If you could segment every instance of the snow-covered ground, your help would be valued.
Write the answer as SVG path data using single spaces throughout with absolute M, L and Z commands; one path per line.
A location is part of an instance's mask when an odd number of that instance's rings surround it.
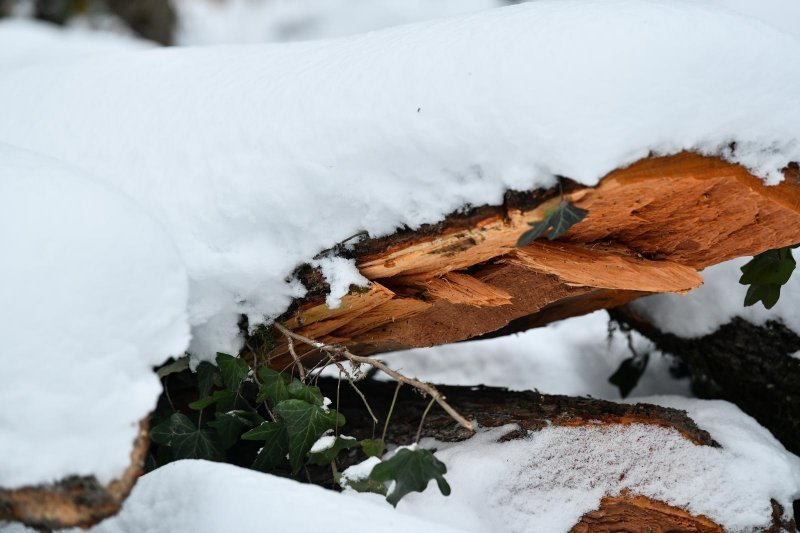
M 257 324 L 280 312 L 303 288 L 287 277 L 299 263 L 362 229 L 376 235 L 438 219 L 468 203 L 499 202 L 504 190 L 548 186 L 559 173 L 592 185 L 607 171 L 649 154 L 693 149 L 741 162 L 772 183 L 786 162 L 800 159 L 799 3 L 787 0 L 547 0 L 486 11 L 500 0 L 179 1 L 179 43 L 206 44 L 337 37 L 438 16 L 472 14 L 323 42 L 157 50 L 128 37 L 73 30 L 65 32 L 19 20 L 0 22 L 0 141 L 61 159 L 0 147 L 0 246 L 6 258 L 0 270 L 2 361 L 0 404 L 16 406 L 0 413 L 0 485 L 7 488 L 91 472 L 106 482 L 125 468 L 137 422 L 153 407 L 160 386 L 149 368 L 186 349 L 192 325 L 192 352 L 198 360 L 239 348 L 238 314 Z M 658 396 L 650 401 L 685 409 L 724 446 L 722 450 L 698 447 L 663 428 L 548 428 L 526 439 L 499 444 L 493 431 L 460 445 L 434 444 L 448 466 L 453 495 L 443 499 L 434 489 L 404 499 L 395 512 L 377 496 L 334 493 L 226 465 L 183 461 L 143 477 L 120 515 L 95 529 L 100 532 L 318 529 L 358 531 L 361 526 L 423 531 L 564 531 L 605 494 L 628 489 L 705 514 L 736 532 L 758 526 L 772 497 L 789 509 L 800 488 L 799 461 L 747 416 L 728 404 Z M 383 356 L 391 365 L 426 380 L 619 398 L 607 378 L 630 353 L 623 334 L 607 336 L 604 312 L 516 336 Z M 744 289 L 737 286 L 738 261 L 708 269 L 708 284 L 688 297 L 658 296 L 642 302 L 639 308 L 666 330 L 685 335 L 705 334 L 737 314 L 758 323 L 775 316 L 800 331 L 792 310 L 800 285 L 794 280 L 773 312 L 741 307 Z M 633 396 L 688 394 L 688 384 L 668 376 L 669 360 L 655 352 Z M 324 258 L 335 291 L 346 288 L 358 273 L 340 260 Z M 652 350 L 647 340 L 633 336 L 636 351 Z M 288 513 L 312 501 L 315 513 Z M 652 444 L 655 454 L 642 455 L 641 440 Z

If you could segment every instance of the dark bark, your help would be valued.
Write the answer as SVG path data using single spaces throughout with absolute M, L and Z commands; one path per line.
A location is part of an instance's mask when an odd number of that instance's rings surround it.
M 687 339 L 663 332 L 626 307 L 610 310 L 611 317 L 624 326 L 632 328 L 652 340 L 661 351 L 674 355 L 685 364 L 691 377 L 693 390 L 701 398 L 726 400 L 735 404 L 769 430 L 793 453 L 800 454 L 800 359 L 791 356 L 800 349 L 800 337 L 780 322 L 769 322 L 762 326 L 757 326 L 741 318 L 736 318 L 713 333 L 699 338 Z

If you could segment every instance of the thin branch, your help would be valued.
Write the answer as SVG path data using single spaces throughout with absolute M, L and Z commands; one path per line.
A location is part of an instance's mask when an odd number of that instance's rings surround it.
M 407 377 L 393 370 L 380 361 L 371 358 L 356 355 L 341 346 L 328 345 L 293 332 L 278 322 L 274 322 L 273 326 L 287 337 L 324 351 L 330 355 L 342 357 L 354 363 L 365 364 L 378 369 L 399 382 L 407 384 L 429 395 L 457 422 L 463 427 L 474 432 L 474 425 L 467 420 L 445 401 L 444 397 L 435 387 L 415 379 Z
M 415 443 L 419 443 L 424 423 L 428 413 L 430 410 L 434 402 L 433 397 L 424 411 L 419 424 L 417 433 L 416 434 Z
M 343 373 L 346 377 L 348 382 L 355 392 L 359 395 L 363 402 L 369 414 L 373 421 L 373 434 L 374 432 L 374 428 L 378 421 L 377 417 L 374 414 L 367 399 L 353 381 L 350 375 L 339 362 L 335 361 L 329 354 L 329 358 L 332 364 L 336 365 L 340 372 L 340 380 Z
M 303 365 L 295 350 L 293 339 L 291 337 L 287 337 L 287 341 L 288 349 L 291 355 L 294 360 L 298 370 L 300 377 L 301 381 L 305 382 L 306 373 Z

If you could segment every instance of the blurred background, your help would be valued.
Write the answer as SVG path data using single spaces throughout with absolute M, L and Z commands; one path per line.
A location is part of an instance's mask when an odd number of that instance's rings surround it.
M 0 0 L 0 17 L 20 19 L 37 19 L 69 28 L 97 30 L 131 35 L 163 45 L 202 45 L 304 40 L 343 36 L 426 19 L 461 14 L 518 2 L 520 0 Z

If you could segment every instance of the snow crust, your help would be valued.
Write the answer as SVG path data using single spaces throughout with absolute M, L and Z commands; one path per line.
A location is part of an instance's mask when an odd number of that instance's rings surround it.
M 694 445 L 675 430 L 640 424 L 620 426 L 550 427 L 531 433 L 527 439 L 496 443 L 505 430 L 491 430 L 460 444 L 424 443 L 439 448 L 437 455 L 448 467 L 447 479 L 453 488 L 451 496 L 443 497 L 431 486 L 422 494 L 410 494 L 397 506 L 400 511 L 471 531 L 501 531 L 510 532 L 567 531 L 587 512 L 597 508 L 602 496 L 617 494 L 624 490 L 651 497 L 708 517 L 732 532 L 761 530 L 768 525 L 771 517 L 770 498 L 775 498 L 791 514 L 791 502 L 800 492 L 800 459 L 789 453 L 763 428 L 728 402 L 692 400 L 674 397 L 652 397 L 645 401 L 683 409 L 722 445 L 722 449 Z
M 152 368 L 170 356 L 181 354 L 188 344 L 187 297 L 187 275 L 177 250 L 163 228 L 126 197 L 56 161 L 0 144 L 0 248 L 4 260 L 0 264 L 0 368 L 0 487 L 8 489 L 50 482 L 72 475 L 94 475 L 104 484 L 119 476 L 130 463 L 130 454 L 140 421 L 154 408 L 162 387 Z
M 703 271 L 704 285 L 685 295 L 662 294 L 647 297 L 631 303 L 632 307 L 664 331 L 684 337 L 697 337 L 713 333 L 722 325 L 729 323 L 735 317 L 740 317 L 756 325 L 761 325 L 770 320 L 779 321 L 795 332 L 800 334 L 800 317 L 796 311 L 800 296 L 800 272 L 795 272 L 786 284 L 782 287 L 780 301 L 769 311 L 760 303 L 746 308 L 743 303 L 748 286 L 737 283 L 742 274 L 740 268 L 751 258 L 738 258 L 711 267 Z
M 125 191 L 165 225 L 179 247 L 191 276 L 190 317 L 195 337 L 190 350 L 200 359 L 210 359 L 216 351 L 236 352 L 241 342 L 236 324 L 241 312 L 255 325 L 280 312 L 304 290 L 295 282 L 285 281 L 296 266 L 360 230 L 379 235 L 437 220 L 467 204 L 499 203 L 505 190 L 549 186 L 557 173 L 591 185 L 609 171 L 652 153 L 670 153 L 685 149 L 726 155 L 774 183 L 783 164 L 800 158 L 796 140 L 800 113 L 800 76 L 792 66 L 800 61 L 800 42 L 768 25 L 703 3 L 563 0 L 545 1 L 489 10 L 465 17 L 422 23 L 331 41 L 265 46 L 151 50 L 60 65 L 5 69 L 0 79 L 0 99 L 9 103 L 0 126 L 0 140 L 45 152 L 80 166 Z

